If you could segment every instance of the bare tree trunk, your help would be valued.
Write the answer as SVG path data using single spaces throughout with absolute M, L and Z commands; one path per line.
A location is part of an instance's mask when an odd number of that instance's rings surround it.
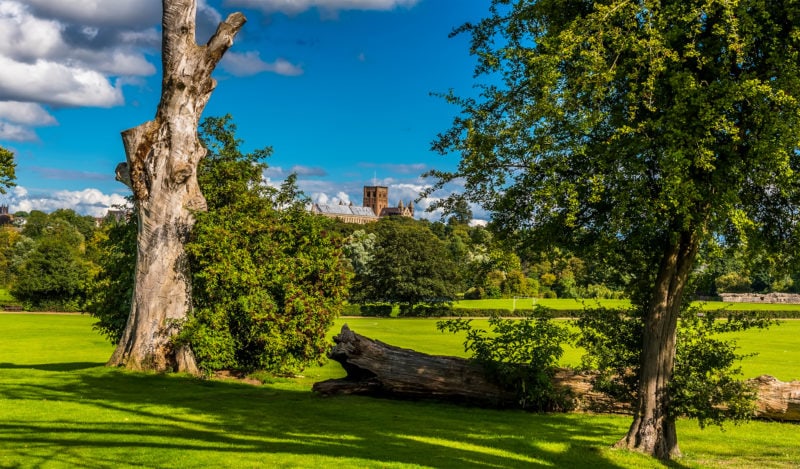
M 161 99 L 154 119 L 122 133 L 127 162 L 117 166 L 117 178 L 132 189 L 138 214 L 137 257 L 132 308 L 123 336 L 108 364 L 141 370 L 197 372 L 194 356 L 188 347 L 174 348 L 170 342 L 191 310 L 191 287 L 184 246 L 194 222 L 193 211 L 205 210 L 206 204 L 198 186 L 196 171 L 199 162 L 205 155 L 205 150 L 198 139 L 197 130 L 201 114 L 216 84 L 210 75 L 246 20 L 242 14 L 234 13 L 219 25 L 216 32 L 205 46 L 196 45 L 195 37 L 196 0 L 163 0 L 162 89 Z
M 682 231 L 675 241 L 669 243 L 663 254 L 652 297 L 645 318 L 639 387 L 637 397 L 638 402 L 634 406 L 634 420 L 626 436 L 615 445 L 640 451 L 665 460 L 680 455 L 674 418 L 668 414 L 669 397 L 668 390 L 674 366 L 677 324 L 680 313 L 683 291 L 688 279 L 698 248 L 697 236 L 692 231 Z

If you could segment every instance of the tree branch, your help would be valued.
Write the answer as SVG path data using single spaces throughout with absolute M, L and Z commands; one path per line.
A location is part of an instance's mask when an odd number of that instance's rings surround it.
M 247 20 L 245 16 L 239 11 L 228 16 L 223 22 L 219 24 L 217 30 L 207 43 L 206 60 L 207 65 L 212 71 L 225 52 L 232 46 L 234 39 Z

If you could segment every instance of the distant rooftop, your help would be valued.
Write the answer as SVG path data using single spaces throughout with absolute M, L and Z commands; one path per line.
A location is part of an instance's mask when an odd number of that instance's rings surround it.
M 376 216 L 371 207 L 364 207 L 349 205 L 345 205 L 333 204 L 333 205 L 314 203 L 314 211 L 321 214 L 332 215 L 357 216 L 366 217 L 376 217 Z

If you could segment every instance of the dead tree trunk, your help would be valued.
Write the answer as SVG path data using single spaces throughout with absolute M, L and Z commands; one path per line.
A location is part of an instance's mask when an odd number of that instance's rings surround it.
M 328 356 L 343 365 L 347 373 L 347 377 L 315 383 L 312 390 L 324 395 L 351 394 L 404 399 L 433 399 L 491 407 L 512 408 L 520 406 L 516 395 L 487 378 L 482 367 L 462 358 L 430 355 L 389 345 L 360 335 L 352 331 L 345 325 L 334 339 L 336 345 Z M 569 369 L 558 369 L 553 377 L 554 387 L 570 399 L 573 411 L 583 411 L 630 414 L 634 411 L 630 404 L 617 401 L 605 394 L 594 390 L 592 383 L 597 374 L 590 372 L 579 372 Z M 782 382 L 770 376 L 763 376 L 749 381 L 758 390 L 755 417 L 779 421 L 800 421 L 800 381 Z
M 117 166 L 117 179 L 132 188 L 138 214 L 137 259 L 132 307 L 122 338 L 108 364 L 140 370 L 198 372 L 192 351 L 186 347 L 174 348 L 171 339 L 187 316 L 191 306 L 191 288 L 184 247 L 194 222 L 193 211 L 205 210 L 206 203 L 197 183 L 196 169 L 205 152 L 197 136 L 198 123 L 203 110 L 216 84 L 210 75 L 246 20 L 242 14 L 234 13 L 218 26 L 217 30 L 205 46 L 196 45 L 195 38 L 196 0 L 163 0 L 162 89 L 161 99 L 154 119 L 122 133 L 127 162 Z

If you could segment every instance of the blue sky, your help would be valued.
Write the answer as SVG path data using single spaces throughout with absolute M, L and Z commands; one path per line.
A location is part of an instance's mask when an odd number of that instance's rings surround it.
M 219 83 L 203 115 L 232 114 L 247 150 L 268 145 L 275 149 L 266 178 L 277 183 L 291 172 L 298 172 L 301 188 L 316 201 L 361 203 L 361 186 L 374 183 L 390 186 L 390 203 L 415 198 L 426 183 L 419 176 L 430 168 L 450 169 L 458 162 L 455 156 L 445 158 L 430 151 L 430 141 L 447 128 L 458 109 L 429 94 L 453 89 L 459 94 L 473 94 L 473 59 L 468 52 L 468 37 L 447 38 L 451 29 L 467 21 L 477 21 L 488 13 L 489 0 L 199 0 L 198 37 L 203 43 L 221 18 L 234 11 L 243 11 L 249 20 L 214 75 Z M 160 0 L 0 0 L 0 144 L 16 153 L 18 187 L 0 198 L 14 210 L 73 208 L 82 213 L 101 215 L 109 204 L 118 203 L 128 190 L 112 178 L 115 165 L 125 159 L 119 133 L 153 117 L 160 93 Z M 422 200 L 416 207 L 420 213 L 432 200 Z

